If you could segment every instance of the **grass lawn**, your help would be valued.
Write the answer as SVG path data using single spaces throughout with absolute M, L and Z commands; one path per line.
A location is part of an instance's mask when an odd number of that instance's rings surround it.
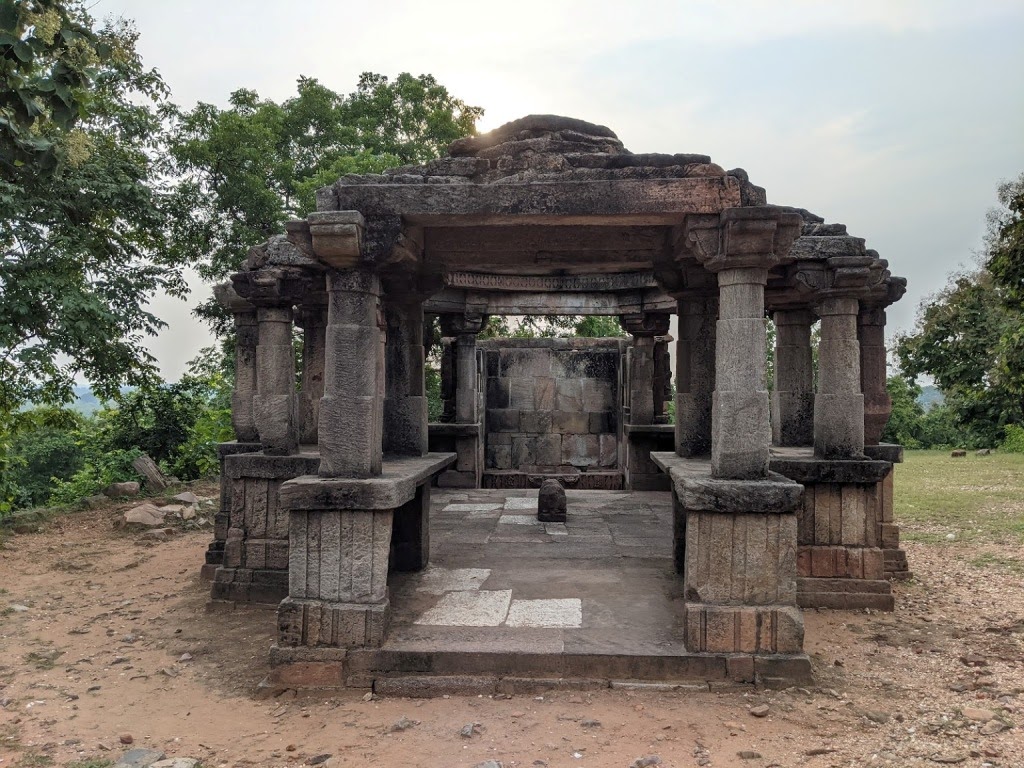
M 977 456 L 971 451 L 965 458 L 951 458 L 949 451 L 909 451 L 905 451 L 905 462 L 895 468 L 894 506 L 902 537 L 907 540 L 934 543 L 946 542 L 950 533 L 960 542 L 1024 544 L 1024 454 L 994 454 L 987 456 Z

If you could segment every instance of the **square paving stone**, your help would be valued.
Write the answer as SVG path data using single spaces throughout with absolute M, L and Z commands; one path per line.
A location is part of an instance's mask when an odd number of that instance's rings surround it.
M 497 590 L 495 591 L 468 591 L 450 592 L 444 595 L 435 606 L 422 614 L 414 623 L 421 625 L 448 626 L 498 626 L 506 619 L 511 601 L 511 590 Z
M 513 497 L 506 500 L 503 508 L 507 511 L 532 510 L 536 511 L 538 506 L 538 502 L 537 498 L 529 498 Z
M 513 600 L 509 609 L 506 625 L 512 627 L 573 628 L 582 627 L 582 607 L 581 600 L 577 598 L 557 598 L 555 599 Z
M 487 513 L 502 509 L 502 503 L 451 503 L 443 508 L 441 512 L 464 512 L 472 514 L 475 513 Z
M 461 591 L 478 591 L 485 580 L 490 576 L 490 569 L 463 568 L 449 569 L 430 565 L 418 578 L 417 591 L 431 594 L 442 595 L 448 592 Z
M 498 518 L 499 524 L 518 525 L 528 525 L 537 526 L 541 525 L 535 515 L 511 515 L 505 514 Z

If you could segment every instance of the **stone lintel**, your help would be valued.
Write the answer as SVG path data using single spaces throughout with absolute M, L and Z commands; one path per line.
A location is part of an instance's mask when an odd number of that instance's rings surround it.
M 675 428 L 675 424 L 623 424 L 624 432 L 628 435 L 670 435 L 674 434 Z
M 774 456 L 769 463 L 771 470 L 801 484 L 832 483 L 849 483 L 872 484 L 879 482 L 891 471 L 892 465 L 889 461 L 867 460 L 818 459 L 811 457 L 787 457 Z
M 331 510 L 382 510 L 395 509 L 413 498 L 417 487 L 456 461 L 456 453 L 429 453 L 424 456 L 398 457 L 385 457 L 380 475 L 362 479 L 321 477 L 308 474 L 289 481 L 282 485 L 279 498 L 281 507 L 294 511 Z
M 670 452 L 653 452 L 649 455 L 656 465 L 670 475 L 680 504 L 688 512 L 712 512 L 730 514 L 784 514 L 794 512 L 801 502 L 803 491 L 802 485 L 771 471 L 766 479 L 754 480 L 736 480 L 712 478 L 711 473 L 711 464 L 709 460 L 684 458 Z
M 476 423 L 452 423 L 430 423 L 428 426 L 428 433 L 430 437 L 475 437 L 479 435 L 480 431 L 480 424 Z
M 903 454 L 904 450 L 902 445 L 885 443 L 880 443 L 876 445 L 865 445 L 864 452 L 870 459 L 878 461 L 884 461 L 892 463 L 903 463 L 904 458 Z
M 468 184 L 415 185 L 409 184 L 335 185 L 333 204 L 340 208 L 357 210 L 392 211 L 412 222 L 435 225 L 521 223 L 526 216 L 559 224 L 602 224 L 602 217 L 628 217 L 629 222 L 648 216 L 676 218 L 689 213 L 718 213 L 726 208 L 740 205 L 741 185 L 738 179 L 725 176 L 667 179 L 508 183 L 488 185 Z
M 243 477 L 269 479 L 287 479 L 315 473 L 319 470 L 320 454 L 310 453 L 277 456 L 258 453 L 236 453 L 224 456 L 225 474 L 229 477 L 236 480 Z

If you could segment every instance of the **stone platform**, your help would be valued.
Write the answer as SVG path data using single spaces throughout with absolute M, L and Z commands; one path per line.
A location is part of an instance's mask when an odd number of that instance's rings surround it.
M 294 649 L 275 649 L 271 663 L 280 660 L 270 681 L 275 687 L 365 687 L 398 695 L 436 695 L 453 692 L 500 692 L 562 687 L 603 687 L 640 682 L 703 687 L 725 683 L 808 682 L 811 668 L 805 654 L 758 656 L 688 652 L 684 643 L 682 579 L 672 569 L 672 495 L 658 492 L 568 491 L 568 519 L 565 524 L 537 522 L 537 491 L 434 490 L 430 523 L 431 556 L 429 568 L 417 573 L 393 573 L 389 580 L 392 620 L 382 647 L 351 650 L 308 648 L 299 651 L 306 663 L 299 663 Z

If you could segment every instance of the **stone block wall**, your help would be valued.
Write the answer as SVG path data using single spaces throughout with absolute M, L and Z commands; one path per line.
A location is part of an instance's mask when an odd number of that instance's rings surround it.
M 880 493 L 885 480 L 875 483 L 817 483 L 805 485 L 804 502 L 798 514 L 798 603 L 804 607 L 893 609 L 893 595 L 886 579 L 882 535 Z
M 624 342 L 614 339 L 497 339 L 480 342 L 485 362 L 485 472 L 537 474 L 550 474 L 618 470 L 621 466 L 620 453 L 620 373 Z
M 319 467 L 319 456 L 315 454 L 283 456 L 267 456 L 261 453 L 225 455 L 222 493 L 229 493 L 227 519 L 218 521 L 219 527 L 226 526 L 222 562 L 215 572 L 211 592 L 212 599 L 242 602 L 276 603 L 288 595 L 289 545 L 289 520 L 287 512 L 279 506 L 279 493 L 281 485 L 292 478 L 316 473 Z

